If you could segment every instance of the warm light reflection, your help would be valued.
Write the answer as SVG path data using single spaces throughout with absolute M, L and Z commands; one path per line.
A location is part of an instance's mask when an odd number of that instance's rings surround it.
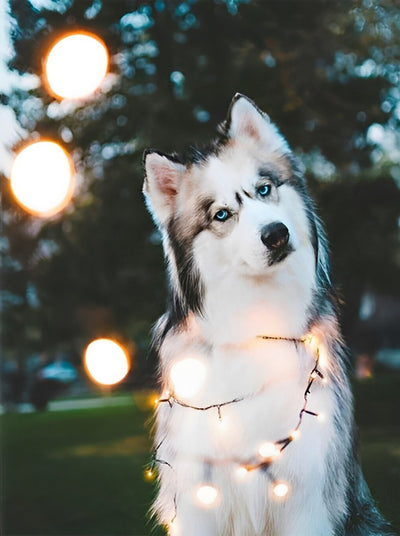
M 274 494 L 277 498 L 282 498 L 286 497 L 289 491 L 289 487 L 286 483 L 282 482 L 279 482 L 274 484 L 272 490 Z
M 323 370 L 328 368 L 329 363 L 327 351 L 324 345 L 320 344 L 319 347 L 319 367 Z M 326 381 L 326 378 L 323 379 Z M 325 383 L 324 380 L 323 383 Z
M 150 481 L 152 481 L 155 477 L 154 471 L 152 469 L 148 469 L 144 472 L 144 476 L 145 480 Z
M 105 44 L 95 35 L 83 32 L 78 32 L 61 38 L 51 49 L 45 61 L 45 76 L 51 92 L 62 98 L 81 98 L 89 95 L 96 90 L 107 73 L 109 58 Z
M 206 376 L 206 368 L 203 362 L 194 358 L 187 358 L 177 362 L 171 367 L 170 374 L 170 378 L 174 388 L 174 392 L 178 397 L 189 398 L 195 395 L 199 391 L 203 384 Z
M 226 432 L 229 428 L 229 418 L 225 416 L 222 417 L 217 419 L 217 429 L 222 432 Z
M 266 442 L 262 444 L 261 444 L 258 451 L 261 457 L 266 459 L 279 456 L 280 452 L 280 448 L 275 444 L 270 442 Z
M 181 533 L 179 523 L 177 518 L 176 518 L 168 524 L 166 528 L 167 528 L 168 534 L 170 536 L 181 536 Z
M 63 209 L 69 202 L 72 196 L 74 183 L 73 178 L 74 172 L 71 159 L 61 146 L 51 141 L 40 141 L 29 144 L 18 153 L 13 163 L 11 171 L 11 189 L 18 203 L 28 212 L 39 217 L 50 217 Z
M 246 477 L 248 473 L 248 469 L 244 466 L 240 466 L 236 468 L 236 475 L 238 479 L 242 480 Z
M 130 366 L 129 360 L 126 352 L 119 344 L 112 340 L 108 339 L 98 339 L 91 342 L 86 349 L 84 359 L 86 368 L 90 376 L 97 382 L 104 385 L 111 385 L 119 382 L 125 377 L 129 370 Z
M 203 485 L 198 488 L 196 492 L 196 496 L 201 505 L 208 507 L 213 506 L 216 502 L 218 498 L 219 494 L 218 490 L 214 486 L 207 484 L 208 485 Z
M 306 335 L 304 341 L 305 339 L 306 345 L 307 343 L 314 352 L 318 346 L 318 340 L 316 336 L 310 333 Z

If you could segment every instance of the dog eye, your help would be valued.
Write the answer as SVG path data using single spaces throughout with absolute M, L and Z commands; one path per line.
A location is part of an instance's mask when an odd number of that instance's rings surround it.
M 270 195 L 272 188 L 270 184 L 266 184 L 259 186 L 257 189 L 257 193 L 262 197 L 266 197 Z
M 215 220 L 223 222 L 227 220 L 229 216 L 229 212 L 225 209 L 221 209 L 215 214 L 214 218 Z

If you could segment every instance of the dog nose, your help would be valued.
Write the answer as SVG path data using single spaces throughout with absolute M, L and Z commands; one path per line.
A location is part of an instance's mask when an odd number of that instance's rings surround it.
M 288 243 L 289 237 L 289 230 L 283 223 L 279 222 L 274 222 L 262 228 L 261 235 L 261 239 L 264 245 L 270 249 L 275 250 L 280 248 L 284 246 Z

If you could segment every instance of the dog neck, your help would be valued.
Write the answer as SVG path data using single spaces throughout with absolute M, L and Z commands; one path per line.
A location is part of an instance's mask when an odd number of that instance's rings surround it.
M 222 274 L 215 274 L 206 281 L 202 315 L 198 317 L 198 322 L 206 340 L 211 341 L 215 344 L 237 343 L 263 334 L 272 336 L 295 337 L 301 337 L 307 329 L 309 318 L 309 311 L 315 285 L 315 272 L 302 265 L 301 260 L 294 254 L 282 267 L 278 266 L 266 276 L 257 278 L 244 276 L 227 271 Z

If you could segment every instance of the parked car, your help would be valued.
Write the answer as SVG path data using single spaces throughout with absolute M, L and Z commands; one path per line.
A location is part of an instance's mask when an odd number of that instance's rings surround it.
M 38 411 L 42 411 L 46 409 L 49 402 L 68 388 L 77 378 L 78 374 L 74 366 L 69 362 L 65 360 L 61 360 L 50 363 L 37 371 L 35 377 L 30 393 L 30 401 Z

